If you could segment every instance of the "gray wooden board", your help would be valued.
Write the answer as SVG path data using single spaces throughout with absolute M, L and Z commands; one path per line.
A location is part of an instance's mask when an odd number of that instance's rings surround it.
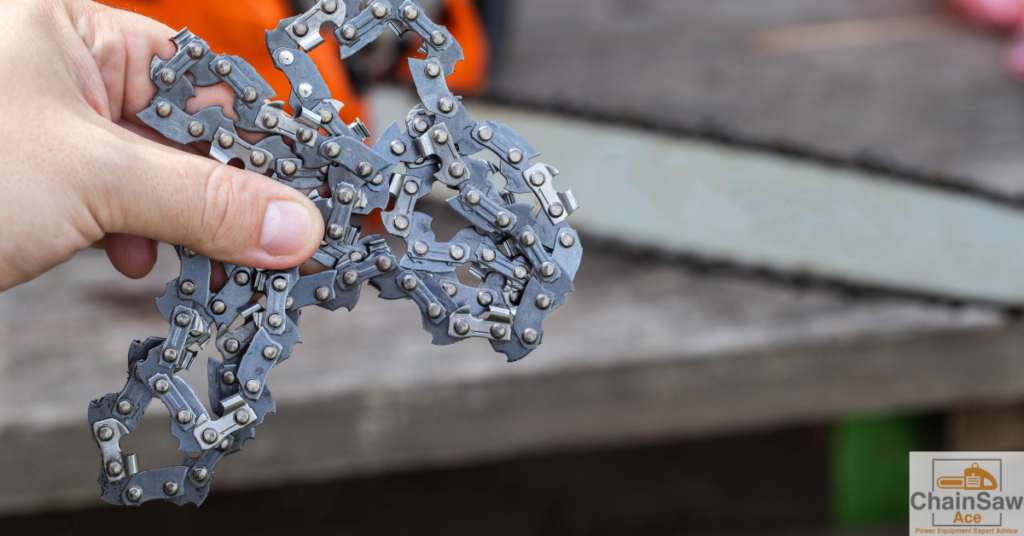
M 711 123 L 766 141 L 788 140 L 847 155 L 868 151 L 939 172 L 970 177 L 1002 192 L 1024 193 L 1024 88 L 1004 75 L 1001 63 L 1007 37 L 977 29 L 951 16 L 940 0 L 670 0 L 516 0 L 501 64 L 493 79 L 491 92 L 511 98 L 594 109 L 619 116 L 687 126 Z
M 627 443 L 822 420 L 849 412 L 936 408 L 969 401 L 1020 399 L 1024 393 L 1024 360 L 1018 359 L 1024 332 L 994 312 L 969 308 L 954 309 L 895 300 L 852 301 L 824 291 L 799 291 L 735 277 L 701 275 L 649 261 L 639 266 L 591 247 L 565 306 L 549 317 L 543 347 L 519 363 L 507 364 L 481 340 L 446 347 L 432 347 L 412 303 L 380 301 L 368 290 L 353 313 L 312 310 L 302 316 L 303 340 L 294 357 L 269 378 L 280 410 L 258 429 L 256 441 L 218 467 L 215 486 L 220 490 L 497 459 L 537 452 Z M 85 418 L 88 401 L 122 388 L 129 341 L 167 332 L 152 300 L 178 269 L 173 253 L 165 246 L 154 274 L 138 282 L 124 279 L 108 266 L 103 254 L 90 250 L 36 280 L 0 294 L 0 468 L 0 513 L 98 504 L 98 450 L 91 440 Z M 138 451 L 142 468 L 178 463 L 165 411 L 154 405 L 126 447 Z M 187 378 L 200 387 L 203 365 L 199 359 Z M 453 232 L 451 223 L 441 219 L 439 237 Z
M 627 127 L 502 106 L 467 103 L 475 117 L 504 122 L 542 151 L 534 161 L 547 163 L 562 171 L 553 181 L 560 192 L 571 187 L 582 208 L 569 221 L 577 229 L 626 242 L 750 266 L 958 299 L 976 299 L 1020 308 L 1024 302 L 1024 210 L 974 196 L 886 178 L 856 170 L 841 169 L 807 161 Z M 381 89 L 373 95 L 374 115 L 382 122 L 412 107 L 407 92 Z

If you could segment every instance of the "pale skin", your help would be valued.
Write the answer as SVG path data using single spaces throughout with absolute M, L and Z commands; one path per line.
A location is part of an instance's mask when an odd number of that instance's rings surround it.
M 149 106 L 157 91 L 148 74 L 153 55 L 168 59 L 174 54 L 173 29 L 145 17 L 82 0 L 2 0 L 0 7 L 0 159 L 0 291 L 23 283 L 72 258 L 76 252 L 95 244 L 104 248 L 113 266 L 128 277 L 139 278 L 150 272 L 156 260 L 156 242 L 180 244 L 209 257 L 232 264 L 277 269 L 300 265 L 316 251 L 323 235 L 323 221 L 314 205 L 300 192 L 260 175 L 224 165 L 167 141 L 139 121 L 135 115 Z M 185 110 L 190 113 L 218 104 L 232 117 L 233 94 L 224 86 L 198 89 Z

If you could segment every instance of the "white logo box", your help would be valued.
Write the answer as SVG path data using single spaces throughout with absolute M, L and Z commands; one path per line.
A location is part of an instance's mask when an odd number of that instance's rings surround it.
M 909 458 L 909 491 L 910 535 L 933 534 L 1020 534 L 1024 527 L 1024 452 L 911 452 Z

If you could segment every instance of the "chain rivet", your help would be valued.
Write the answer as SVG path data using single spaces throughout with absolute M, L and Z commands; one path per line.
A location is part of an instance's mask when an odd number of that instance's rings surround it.
M 454 162 L 449 165 L 448 170 L 449 175 L 455 178 L 461 178 L 465 175 L 466 171 L 466 166 L 461 162 Z
M 163 484 L 163 489 L 164 493 L 168 496 L 173 496 L 177 494 L 179 490 L 179 487 L 177 483 L 173 481 L 168 481 Z
M 159 77 L 161 82 L 166 85 L 170 85 L 174 84 L 177 79 L 177 75 L 172 69 L 165 68 L 160 71 Z
M 137 502 L 141 500 L 143 496 L 143 492 L 141 488 L 137 486 L 130 486 L 126 493 L 126 497 L 129 501 L 133 502 Z
M 430 303 L 427 307 L 427 314 L 429 318 L 435 319 L 440 317 L 443 313 L 441 306 L 435 303 Z
M 208 478 L 209 474 L 208 470 L 205 467 L 199 466 L 193 468 L 191 472 L 192 478 L 198 482 L 203 482 Z
M 126 399 L 122 399 L 117 402 L 117 406 L 116 407 L 119 414 L 126 415 L 131 414 L 134 408 L 133 403 Z
M 251 394 L 255 394 L 259 392 L 262 387 L 261 382 L 257 379 L 251 379 L 246 381 L 244 385 L 245 390 Z
M 280 328 L 283 324 L 283 317 L 277 313 L 272 313 L 267 318 L 267 324 L 272 328 Z
M 180 327 L 187 327 L 191 322 L 191 316 L 187 313 L 180 313 L 175 316 L 175 324 Z
M 533 233 L 528 231 L 521 234 L 519 238 L 520 244 L 525 247 L 532 247 L 536 242 L 536 235 Z
M 336 194 L 337 200 L 342 204 L 347 205 L 353 202 L 355 198 L 355 192 L 351 189 L 346 187 L 338 190 Z
M 215 69 L 218 75 L 227 77 L 226 76 L 230 75 L 233 69 L 232 65 L 229 61 L 225 60 L 219 60 L 216 64 Z
M 115 477 L 120 476 L 123 472 L 123 467 L 121 463 L 116 461 L 112 461 L 107 464 L 106 470 L 109 475 Z

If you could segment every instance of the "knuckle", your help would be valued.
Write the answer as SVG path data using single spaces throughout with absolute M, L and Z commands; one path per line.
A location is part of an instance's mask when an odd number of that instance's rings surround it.
M 212 244 L 216 243 L 224 245 L 231 243 L 243 246 L 239 242 L 245 243 L 245 229 L 252 229 L 246 202 L 251 196 L 252 187 L 242 174 L 225 165 L 213 165 L 207 176 L 201 218 L 197 235 L 204 244 Z

